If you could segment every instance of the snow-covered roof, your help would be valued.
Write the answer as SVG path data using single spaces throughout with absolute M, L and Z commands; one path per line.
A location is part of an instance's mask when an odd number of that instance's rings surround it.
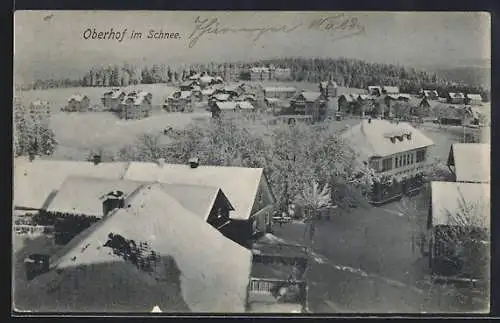
M 114 179 L 118 179 L 125 173 L 128 163 L 124 162 L 100 163 L 96 165 L 92 162 L 74 161 L 49 160 L 37 159 L 31 162 L 26 157 L 19 157 L 14 160 L 14 176 L 13 180 L 14 198 L 14 206 L 20 208 L 41 209 L 54 191 L 57 191 L 68 176 L 82 176 L 98 178 Z
M 92 216 L 99 218 L 103 218 L 103 197 L 110 192 L 120 190 L 126 198 L 141 187 L 151 183 L 144 181 L 118 180 L 103 179 L 77 176 L 67 177 L 67 179 L 60 188 L 58 192 L 47 207 L 46 211 Z M 225 202 L 229 207 L 229 209 L 234 209 L 223 192 L 219 192 L 221 188 L 210 186 L 191 185 L 179 184 L 161 184 L 160 187 L 171 196 L 176 199 L 179 203 L 202 219 L 206 221 L 218 195 L 220 193 Z
M 383 86 L 383 90 L 388 94 L 399 94 L 399 87 L 395 86 Z
M 364 120 L 360 123 L 346 130 L 342 135 L 344 139 L 348 140 L 353 148 L 359 153 L 361 158 L 366 161 L 371 157 L 378 156 L 382 157 L 389 156 L 393 154 L 425 147 L 433 145 L 433 141 L 426 136 L 420 131 L 409 124 L 404 122 L 394 123 L 386 120 L 372 119 L 370 120 Z M 393 142 L 390 138 L 404 135 L 405 134 L 411 134 L 410 139 L 404 136 L 402 141 L 397 139 Z
M 85 95 L 79 94 L 75 94 L 71 96 L 68 100 L 68 102 L 74 101 L 79 102 L 84 101 L 82 100 L 89 98 Z
M 321 92 L 316 92 L 304 91 L 297 95 L 297 97 L 303 96 L 302 97 L 308 102 L 313 102 L 317 100 L 321 97 Z
M 252 255 L 250 251 L 225 237 L 221 233 L 184 207 L 157 184 L 148 184 L 139 189 L 128 201 L 129 206 L 114 212 L 73 239 L 57 258 L 51 258 L 51 271 L 39 276 L 29 283 L 33 308 L 54 311 L 76 311 L 81 310 L 105 312 L 127 311 L 150 312 L 155 305 L 167 312 L 191 311 L 196 312 L 244 312 L 250 275 Z M 131 262 L 116 254 L 113 248 L 106 245 L 111 233 L 137 243 L 147 243 L 147 249 L 154 251 L 159 259 L 149 272 L 142 270 Z M 50 293 L 47 287 L 56 285 L 60 287 Z
M 293 87 L 265 87 L 264 90 L 265 93 L 274 92 L 291 92 L 295 93 L 297 90 L 297 88 Z
M 452 98 L 457 99 L 464 99 L 465 97 L 466 96 L 462 93 L 449 92 L 449 96 Z
M 230 215 L 231 218 L 244 220 L 249 219 L 261 181 L 264 175 L 262 168 L 227 167 L 215 166 L 207 166 L 201 165 L 196 168 L 192 168 L 188 165 L 174 164 L 166 164 L 162 166 L 155 163 L 131 162 L 125 174 L 124 179 L 146 181 L 157 181 L 169 184 L 179 184 L 209 186 L 219 187 L 228 198 L 235 210 Z
M 239 101 L 241 102 L 237 102 L 237 107 L 244 110 L 254 110 L 255 108 L 250 102 L 244 101 Z
M 451 145 L 450 154 L 448 162 L 455 166 L 456 182 L 490 182 L 490 178 L 491 174 L 490 169 L 490 156 L 491 148 L 490 144 L 478 143 L 455 143 Z
M 432 205 L 432 225 L 449 225 L 470 226 L 482 228 L 490 228 L 490 184 L 472 183 L 442 182 L 435 181 L 431 183 Z
M 482 98 L 480 94 L 467 94 L 467 98 L 474 101 L 482 101 Z
M 215 95 L 214 94 L 214 99 L 218 101 L 226 101 L 230 99 L 230 95 L 225 93 L 219 93 Z
M 215 104 L 217 107 L 219 109 L 223 111 L 229 111 L 237 109 L 237 102 L 229 101 L 231 102 L 215 102 Z

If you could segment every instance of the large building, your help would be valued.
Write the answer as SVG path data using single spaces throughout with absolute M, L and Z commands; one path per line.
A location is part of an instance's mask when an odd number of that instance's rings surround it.
M 312 92 L 302 91 L 294 96 L 290 101 L 290 107 L 292 114 L 308 116 L 312 116 L 313 122 L 323 121 L 326 117 L 326 99 L 321 92 Z
M 370 201 L 374 204 L 381 204 L 399 198 L 404 194 L 410 194 L 420 188 L 423 184 L 423 173 L 428 166 L 428 158 L 429 148 L 433 145 L 433 141 L 409 124 L 401 122 L 399 123 L 376 119 L 368 119 L 345 131 L 342 136 L 350 142 L 351 146 L 358 154 L 360 162 L 366 163 L 379 174 L 382 180 L 374 185 Z

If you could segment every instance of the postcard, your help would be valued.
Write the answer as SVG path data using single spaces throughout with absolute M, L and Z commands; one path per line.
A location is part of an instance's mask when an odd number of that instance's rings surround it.
M 223 11 L 16 11 L 14 19 L 13 184 L 13 314 L 151 314 L 172 315 L 178 313 L 235 315 L 302 313 L 352 314 L 489 313 L 490 304 L 490 181 L 491 65 L 490 14 L 486 12 L 351 12 Z

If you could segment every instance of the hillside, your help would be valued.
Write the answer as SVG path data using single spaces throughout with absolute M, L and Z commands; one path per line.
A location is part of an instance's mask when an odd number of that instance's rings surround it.
M 451 81 L 464 83 L 469 84 L 479 85 L 487 89 L 491 89 L 491 68 L 487 67 L 456 67 L 454 68 L 447 68 L 435 69 L 436 73 L 445 78 Z

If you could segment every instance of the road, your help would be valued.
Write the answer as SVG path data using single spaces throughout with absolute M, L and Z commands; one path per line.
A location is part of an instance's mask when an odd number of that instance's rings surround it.
M 312 248 L 310 265 L 308 274 L 309 288 L 309 309 L 314 312 L 366 312 L 389 313 L 456 312 L 462 310 L 478 310 L 478 306 L 456 296 L 449 287 L 427 284 L 427 258 L 422 256 L 412 239 L 418 234 L 419 225 L 416 221 L 399 212 L 398 201 L 391 205 L 367 209 L 355 209 L 349 213 L 340 213 L 329 220 L 322 220 L 318 222 Z M 305 225 L 300 222 L 275 226 L 275 235 L 287 241 L 311 245 L 304 235 Z

